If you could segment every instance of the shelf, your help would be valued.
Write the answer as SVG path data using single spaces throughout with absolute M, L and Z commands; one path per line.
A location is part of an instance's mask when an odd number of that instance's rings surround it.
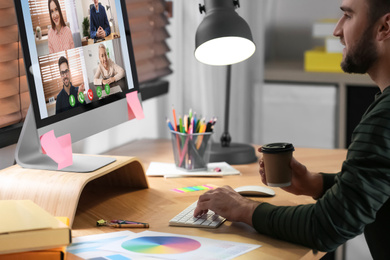
M 264 81 L 269 82 L 282 82 L 296 84 L 316 84 L 321 85 L 325 84 L 330 85 L 334 85 L 338 88 L 337 107 L 337 120 L 336 124 L 338 129 L 336 136 L 336 146 L 339 148 L 346 148 L 346 120 L 347 116 L 346 112 L 347 96 L 347 90 L 348 86 L 360 87 L 377 87 L 376 85 L 367 74 L 363 75 L 359 74 L 336 73 L 324 72 L 310 72 L 304 71 L 304 66 L 303 61 L 272 61 L 265 64 Z
M 164 80 L 158 80 L 152 82 L 144 83 L 140 84 L 140 90 L 141 96 L 143 101 L 165 94 L 167 94 L 169 90 L 169 82 Z
M 309 83 L 334 84 L 343 85 L 368 86 L 376 86 L 375 84 L 367 74 L 363 75 L 357 74 L 337 73 L 319 72 L 307 72 L 303 70 L 304 66 L 302 61 L 272 61 L 270 62 L 266 62 L 265 66 L 264 79 L 266 81 L 288 82 Z

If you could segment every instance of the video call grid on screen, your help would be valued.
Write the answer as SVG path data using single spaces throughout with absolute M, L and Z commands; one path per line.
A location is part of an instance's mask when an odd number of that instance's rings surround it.
M 133 75 L 129 58 L 125 59 L 122 57 L 129 57 L 128 44 L 125 29 L 121 3 L 121 0 L 99 0 L 100 5 L 103 7 L 110 25 L 110 34 L 103 40 L 87 39 L 83 34 L 83 20 L 90 17 L 90 8 L 94 5 L 94 0 L 59 0 L 55 1 L 60 7 L 62 16 L 68 31 L 70 30 L 73 44 L 73 48 L 57 51 L 49 48 L 48 37 L 51 25 L 46 28 L 40 28 L 42 34 L 39 35 L 37 28 L 33 28 L 33 17 L 38 15 L 36 13 L 36 6 L 31 6 L 34 1 L 21 1 L 25 30 L 31 62 L 31 66 L 35 87 L 35 93 L 38 104 L 40 119 L 43 120 L 56 115 L 55 109 L 56 97 L 63 88 L 63 83 L 58 63 L 59 57 L 65 57 L 69 65 L 69 79 L 74 87 L 84 86 L 84 102 L 81 106 L 91 103 L 99 104 L 101 97 L 97 97 L 96 91 L 104 96 L 108 96 L 116 93 L 120 91 L 125 93 L 135 88 L 133 81 Z M 99 65 L 99 47 L 105 46 L 107 56 L 115 64 L 124 70 L 125 76 L 121 79 L 122 83 L 122 87 L 109 85 L 114 91 L 106 91 L 105 86 L 96 86 L 93 84 L 96 71 Z M 49 7 L 48 5 L 47 12 L 41 11 L 38 16 L 45 17 L 46 14 L 50 20 Z M 63 114 L 72 115 L 68 110 Z M 61 35 L 67 35 L 61 31 Z M 30 92 L 33 89 L 30 85 Z M 68 42 L 61 45 L 67 45 Z M 93 97 L 89 95 L 92 93 Z

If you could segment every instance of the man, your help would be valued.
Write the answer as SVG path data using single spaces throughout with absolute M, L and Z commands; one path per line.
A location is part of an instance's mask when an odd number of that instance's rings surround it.
M 61 56 L 58 62 L 60 74 L 63 82 L 63 88 L 57 96 L 56 103 L 56 114 L 66 111 L 74 107 L 81 105 L 79 98 L 79 94 L 84 92 L 84 83 L 78 87 L 74 87 L 70 80 L 70 74 L 68 61 L 65 57 Z
M 210 209 L 232 221 L 241 221 L 253 226 L 258 232 L 313 248 L 322 251 L 332 251 L 348 240 L 364 232 L 373 259 L 387 259 L 390 255 L 390 199 L 390 87 L 390 17 L 390 1 L 382 0 L 342 0 L 341 9 L 344 13 L 334 31 L 334 35 L 340 38 L 341 43 L 345 46 L 341 66 L 344 71 L 350 73 L 367 73 L 379 86 L 380 91 L 354 131 L 348 153 L 341 170 L 337 175 L 310 172 L 301 164 L 293 158 L 290 164 L 293 171 L 292 185 L 284 190 L 297 195 L 308 195 L 318 200 L 315 204 L 282 207 L 250 200 L 242 197 L 229 187 L 224 187 L 207 192 L 200 196 L 194 215 L 198 216 Z M 266 184 L 264 163 L 260 159 L 260 175 Z
M 98 1 L 99 0 L 93 0 L 93 4 L 90 10 L 90 34 L 92 39 L 103 39 L 111 33 L 110 27 L 105 9 Z

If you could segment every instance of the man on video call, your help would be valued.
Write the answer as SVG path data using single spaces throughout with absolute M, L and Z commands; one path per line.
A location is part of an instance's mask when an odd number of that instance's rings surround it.
M 244 198 L 228 186 L 209 191 L 200 196 L 193 216 L 199 216 L 211 210 L 231 221 L 239 221 L 251 225 L 260 233 L 296 243 L 318 250 L 329 252 L 351 239 L 364 232 L 373 259 L 390 259 L 390 101 L 390 0 L 342 0 L 341 7 L 343 14 L 334 30 L 334 35 L 339 38 L 344 47 L 341 68 L 348 73 L 368 74 L 380 89 L 374 101 L 367 110 L 353 133 L 347 156 L 338 174 L 330 174 L 311 172 L 294 158 L 290 162 L 293 174 L 290 186 L 283 189 L 296 195 L 306 195 L 318 200 L 313 204 L 294 206 L 278 206 Z M 267 183 L 265 176 L 266 169 L 264 162 L 260 160 L 260 173 L 263 182 Z
M 61 56 L 58 62 L 60 74 L 63 82 L 63 88 L 57 96 L 56 103 L 56 114 L 66 111 L 74 107 L 80 106 L 81 104 L 79 101 L 79 93 L 84 92 L 84 84 L 82 84 L 78 87 L 73 86 L 70 80 L 70 74 L 68 61 L 65 57 Z
M 99 0 L 93 0 L 93 4 L 90 10 L 90 34 L 92 39 L 103 39 L 107 36 L 110 35 L 111 31 L 106 12 L 105 8 L 99 3 Z

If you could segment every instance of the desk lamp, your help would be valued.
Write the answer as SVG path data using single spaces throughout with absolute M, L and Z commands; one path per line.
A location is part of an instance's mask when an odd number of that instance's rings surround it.
M 221 143 L 213 143 L 210 152 L 210 162 L 215 162 L 224 161 L 230 164 L 245 164 L 255 162 L 257 159 L 254 149 L 251 145 L 245 144 L 231 143 L 231 137 L 228 130 L 229 124 L 229 107 L 230 99 L 231 65 L 243 61 L 252 56 L 255 51 L 256 47 L 253 41 L 251 31 L 246 21 L 237 14 L 235 8 L 240 7 L 239 0 L 204 0 L 204 5 L 199 4 L 200 13 L 205 12 L 205 17 L 198 27 L 195 38 L 196 48 L 194 53 L 197 60 L 205 64 L 219 66 L 227 65 L 226 91 L 225 106 L 224 131 L 220 139 Z

